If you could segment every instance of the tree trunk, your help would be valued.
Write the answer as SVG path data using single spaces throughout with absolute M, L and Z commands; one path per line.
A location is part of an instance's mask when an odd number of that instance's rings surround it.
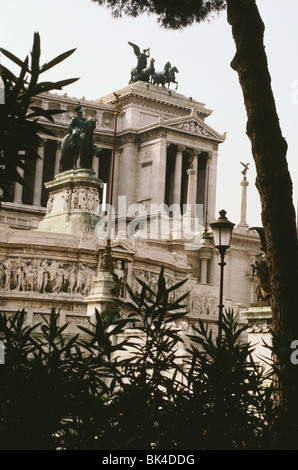
M 262 210 L 262 221 L 265 233 L 268 263 L 271 287 L 271 302 L 274 327 L 277 331 L 281 328 L 296 334 L 298 340 L 298 253 L 295 210 L 293 202 L 292 183 L 288 168 L 286 156 L 287 152 L 287 143 L 282 135 L 271 86 L 271 82 L 264 45 L 264 25 L 259 13 L 255 0 L 227 0 L 227 9 L 228 21 L 231 26 L 236 48 L 236 53 L 231 65 L 238 74 L 243 93 L 247 116 L 247 134 L 250 140 L 257 173 L 256 184 L 260 195 Z

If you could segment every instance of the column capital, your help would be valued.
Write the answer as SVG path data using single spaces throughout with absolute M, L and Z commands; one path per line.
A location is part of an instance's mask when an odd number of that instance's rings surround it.
M 177 153 L 183 153 L 185 151 L 186 147 L 181 145 L 178 145 L 177 148 Z
M 241 181 L 240 185 L 243 187 L 248 187 L 249 186 L 249 182 L 245 179 L 246 180 Z

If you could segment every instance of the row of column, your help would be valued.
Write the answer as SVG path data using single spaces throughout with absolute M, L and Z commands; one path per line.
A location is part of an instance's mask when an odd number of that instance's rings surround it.
M 44 157 L 44 153 L 46 140 L 44 140 L 43 145 L 39 147 L 37 152 L 40 157 L 36 160 L 34 180 L 32 183 L 34 185 L 33 192 L 33 205 L 37 206 L 41 206 L 41 197 L 43 186 L 43 173 Z M 14 198 L 14 203 L 22 204 L 23 187 L 20 183 L 15 183 Z M 61 154 L 61 142 L 57 140 L 57 146 L 55 158 L 55 165 L 54 174 L 58 173 Z M 24 169 L 18 168 L 18 172 L 23 179 L 24 176 Z
M 174 178 L 173 199 L 173 203 L 180 205 L 181 201 L 182 182 L 183 180 L 182 176 L 183 166 L 183 154 L 186 150 L 189 155 L 189 163 L 187 172 L 188 178 L 188 187 L 186 203 L 192 206 L 192 211 L 197 201 L 197 197 L 198 173 L 198 159 L 201 152 L 194 150 L 188 151 L 186 147 L 178 146 L 175 158 Z M 206 173 L 205 187 L 208 188 L 208 174 Z M 204 197 L 205 201 L 208 198 Z

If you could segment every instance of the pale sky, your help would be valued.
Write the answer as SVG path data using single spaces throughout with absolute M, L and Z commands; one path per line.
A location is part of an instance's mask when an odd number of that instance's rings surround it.
M 161 29 L 154 16 L 148 17 L 113 19 L 109 11 L 88 0 L 0 0 L 0 45 L 24 60 L 31 49 L 34 31 L 40 32 L 42 45 L 42 61 L 48 61 L 66 50 L 77 48 L 74 54 L 44 78 L 52 80 L 80 77 L 78 82 L 63 89 L 69 96 L 84 97 L 90 100 L 97 99 L 125 87 L 129 82 L 131 68 L 136 65 L 136 58 L 127 41 L 133 42 L 143 48 L 150 48 L 156 69 L 162 70 L 168 60 L 178 68 L 179 93 L 206 104 L 213 112 L 206 122 L 219 133 L 227 132 L 227 140 L 219 149 L 217 211 L 225 209 L 230 220 L 238 225 L 240 218 L 242 166 L 239 162 L 250 163 L 248 195 L 247 221 L 250 226 L 261 224 L 259 196 L 255 186 L 255 168 L 246 132 L 246 117 L 242 94 L 236 73 L 230 67 L 235 48 L 225 12 L 208 23 L 192 25 L 181 32 Z M 298 0 L 256 0 L 266 28 L 265 42 L 274 93 L 283 134 L 288 144 L 288 161 L 294 188 L 294 204 L 297 205 L 298 161 L 298 65 L 297 29 Z M 2 63 L 8 65 L 9 61 L 2 57 Z

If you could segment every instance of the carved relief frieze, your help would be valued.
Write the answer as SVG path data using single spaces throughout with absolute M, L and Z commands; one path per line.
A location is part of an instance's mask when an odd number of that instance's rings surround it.
M 201 124 L 196 121 L 197 120 L 191 119 L 193 120 L 188 120 L 183 122 L 175 123 L 177 124 L 172 124 L 169 126 L 171 129 L 180 130 L 201 136 L 213 139 L 220 140 L 219 137 L 214 134 Z
M 25 292 L 36 292 L 44 294 L 58 294 L 62 293 L 88 295 L 92 286 L 96 269 L 92 266 L 85 263 L 59 262 L 55 260 L 51 261 L 44 259 L 36 260 L 20 258 L 8 258 L 4 261 L 0 263 L 0 290 L 4 291 Z
M 47 215 L 61 211 L 76 210 L 86 211 L 94 213 L 98 212 L 100 200 L 98 190 L 92 187 L 87 188 L 85 187 L 76 187 L 71 190 L 67 189 L 62 192 L 56 193 L 52 193 L 49 198 L 47 205 Z

